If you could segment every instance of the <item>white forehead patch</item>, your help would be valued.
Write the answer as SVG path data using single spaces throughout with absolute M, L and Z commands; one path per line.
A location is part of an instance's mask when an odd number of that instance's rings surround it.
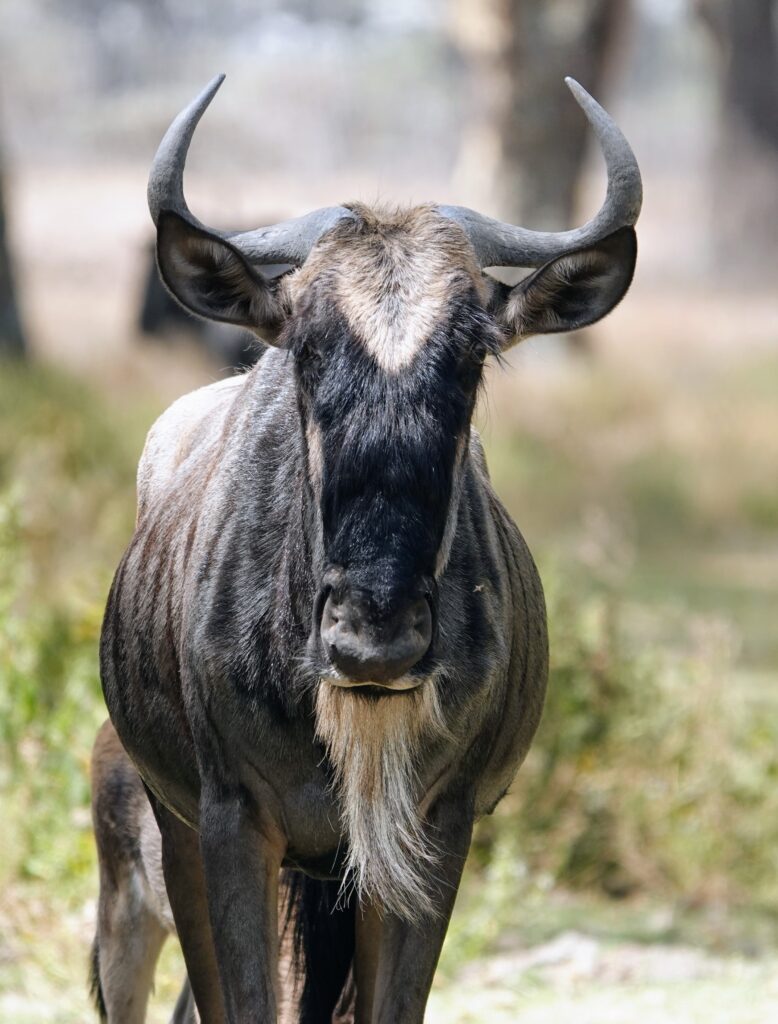
M 395 373 L 410 364 L 446 314 L 459 267 L 452 267 L 449 253 L 425 247 L 419 248 L 407 237 L 387 240 L 385 246 L 354 252 L 338 275 L 338 303 L 355 335 L 380 366 L 389 373 Z

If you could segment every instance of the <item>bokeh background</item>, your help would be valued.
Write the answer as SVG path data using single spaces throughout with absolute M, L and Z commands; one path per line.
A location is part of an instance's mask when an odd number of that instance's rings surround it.
M 571 72 L 610 109 L 634 145 L 646 182 L 637 277 L 628 298 L 610 318 L 581 336 L 530 340 L 492 369 L 478 416 L 497 489 L 525 533 L 545 580 L 551 622 L 552 676 L 547 710 L 536 744 L 509 797 L 479 829 L 428 1013 L 431 1021 L 761 1024 L 778 1018 L 778 495 L 778 4 L 770 0 L 115 0 L 2 0 L 0 24 L 0 151 L 2 155 L 0 260 L 0 1023 L 82 1022 L 91 1019 L 84 979 L 97 889 L 87 781 L 91 741 L 105 715 L 97 672 L 97 640 L 110 577 L 132 529 L 135 467 L 148 424 L 175 397 L 252 359 L 245 337 L 201 328 L 176 316 L 155 287 L 144 186 L 153 151 L 171 117 L 219 70 L 229 75 L 192 144 L 187 181 L 190 204 L 206 222 L 248 228 L 341 200 L 458 202 L 536 228 L 562 228 L 585 219 L 602 201 L 604 168 L 561 77 Z M 173 943 L 163 956 L 150 1020 L 165 1021 L 183 970 Z

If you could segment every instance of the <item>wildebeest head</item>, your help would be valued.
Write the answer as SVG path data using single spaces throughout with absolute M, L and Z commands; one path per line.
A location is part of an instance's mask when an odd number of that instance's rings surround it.
M 375 211 L 357 204 L 320 210 L 299 219 L 245 233 L 223 234 L 204 227 L 187 209 L 182 190 L 183 163 L 196 124 L 221 83 L 219 77 L 176 119 L 159 148 L 149 183 L 149 204 L 158 229 L 158 259 L 162 277 L 177 299 L 197 315 L 247 326 L 271 343 L 288 348 L 295 362 L 299 404 L 306 441 L 308 476 L 318 510 L 320 584 L 310 651 L 335 684 L 414 688 L 434 665 L 436 582 L 445 567 L 458 509 L 458 485 L 468 453 L 469 426 L 485 359 L 530 334 L 573 330 L 598 320 L 622 298 L 631 280 L 637 251 L 633 226 L 641 204 L 640 176 L 630 147 L 608 115 L 575 83 L 569 84 L 600 139 L 608 167 L 608 193 L 600 213 L 581 229 L 557 234 L 534 232 L 491 220 L 465 208 L 429 205 L 398 212 Z M 499 283 L 482 269 L 495 266 L 539 268 L 512 289 Z M 257 268 L 269 264 L 289 264 L 290 272 L 267 282 Z

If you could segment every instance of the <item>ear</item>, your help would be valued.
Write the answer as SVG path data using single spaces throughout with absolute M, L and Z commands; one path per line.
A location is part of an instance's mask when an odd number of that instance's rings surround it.
M 195 315 L 248 328 L 272 343 L 283 325 L 286 314 L 278 277 L 269 280 L 251 266 L 238 249 L 225 240 L 197 226 L 173 212 L 165 211 L 159 216 L 157 238 L 157 261 L 162 280 L 178 302 Z
M 511 335 L 506 347 L 534 334 L 567 332 L 587 326 L 599 320 L 614 308 L 627 292 L 633 277 L 637 252 L 636 236 L 633 227 L 621 228 L 593 246 L 554 259 L 512 288 L 502 285 L 495 297 L 497 318 Z

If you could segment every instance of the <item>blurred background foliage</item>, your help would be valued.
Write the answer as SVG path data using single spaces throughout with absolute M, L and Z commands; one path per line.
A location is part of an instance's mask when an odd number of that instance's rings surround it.
M 444 958 L 440 1000 L 469 962 L 577 929 L 610 941 L 673 942 L 762 957 L 775 947 L 778 916 L 778 301 L 774 291 L 778 180 L 775 56 L 775 4 L 758 0 L 591 2 L 320 0 L 202 3 L 4 1 L 0 44 L 4 207 L 0 230 L 0 569 L 0 1021 L 84 1020 L 83 979 L 96 890 L 88 785 L 89 746 L 105 713 L 96 669 L 100 619 L 111 575 L 133 526 L 135 465 L 149 424 L 172 398 L 253 358 L 245 339 L 205 332 L 159 307 L 149 263 L 144 179 L 155 145 L 173 113 L 218 69 L 230 74 L 193 147 L 188 187 L 193 209 L 215 223 L 248 226 L 347 198 L 462 202 L 537 227 L 564 227 L 596 207 L 603 180 L 560 75 L 574 73 L 613 111 L 637 150 L 647 185 L 638 276 L 628 299 L 605 323 L 569 343 L 547 337 L 523 344 L 491 373 L 478 415 L 496 487 L 536 553 L 548 595 L 552 651 L 551 686 L 541 731 L 510 795 L 480 827 Z M 174 995 L 181 967 L 173 952 L 160 974 L 159 1003 Z M 440 1020 L 486 1020 L 459 1005 L 440 1003 Z M 762 976 L 740 972 L 752 996 Z

